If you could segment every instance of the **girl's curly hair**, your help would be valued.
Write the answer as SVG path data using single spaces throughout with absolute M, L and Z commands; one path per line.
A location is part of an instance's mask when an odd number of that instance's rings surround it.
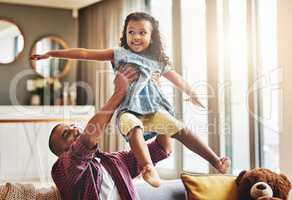
M 133 20 L 136 21 L 145 20 L 150 22 L 152 26 L 151 42 L 149 46 L 145 52 L 145 55 L 151 56 L 152 57 L 164 66 L 169 65 L 170 65 L 169 57 L 165 54 L 161 39 L 160 33 L 159 30 L 159 23 L 155 18 L 148 14 L 143 12 L 136 12 L 129 14 L 126 18 L 123 29 L 122 36 L 120 39 L 120 46 L 126 48 L 124 49 L 129 49 L 129 47 L 127 43 L 127 28 L 129 21 Z

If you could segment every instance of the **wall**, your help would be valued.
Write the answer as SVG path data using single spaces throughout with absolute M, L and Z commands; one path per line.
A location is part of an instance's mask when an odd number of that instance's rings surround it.
M 29 53 L 31 47 L 36 40 L 45 35 L 52 34 L 61 36 L 67 43 L 71 47 L 77 47 L 78 43 L 78 20 L 73 18 L 71 10 L 38 7 L 7 4 L 0 3 L 0 17 L 6 17 L 15 21 L 23 31 L 25 40 L 25 44 L 24 51 L 17 61 L 6 65 L 0 65 L 0 105 L 12 105 L 9 95 L 9 87 L 16 75 L 24 70 L 31 69 L 29 61 Z M 17 85 L 16 95 L 19 102 L 23 105 L 29 104 L 29 94 L 25 88 L 27 78 L 23 78 Z M 70 74 L 64 80 L 72 81 L 76 81 L 76 67 L 72 66 Z
M 291 54 L 292 50 L 292 11 L 292 0 L 282 0 L 278 2 L 278 41 L 279 63 L 282 68 L 283 66 L 283 80 L 284 78 L 283 89 L 283 131 L 280 136 L 280 164 L 281 172 L 285 174 L 292 180 L 292 161 L 291 157 L 292 147 L 292 125 L 291 121 L 292 117 L 292 104 L 291 106 L 292 98 L 292 58 Z M 292 199 L 292 195 L 290 193 L 290 199 Z

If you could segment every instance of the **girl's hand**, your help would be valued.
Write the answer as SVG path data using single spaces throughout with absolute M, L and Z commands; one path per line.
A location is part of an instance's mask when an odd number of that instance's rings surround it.
M 214 163 L 212 163 L 213 165 L 220 173 L 225 174 L 228 172 L 231 165 L 231 159 L 230 161 L 229 157 L 223 156 L 225 157 L 220 158 Z
M 50 57 L 49 54 L 45 53 L 47 54 L 40 54 L 42 55 L 36 54 L 33 55 L 29 58 L 32 60 L 37 61 L 35 60 L 48 59 Z
M 194 94 L 190 95 L 191 96 L 187 99 L 185 100 L 187 101 L 191 101 L 194 105 L 199 106 L 203 108 L 205 108 L 205 106 L 203 105 L 195 94 Z

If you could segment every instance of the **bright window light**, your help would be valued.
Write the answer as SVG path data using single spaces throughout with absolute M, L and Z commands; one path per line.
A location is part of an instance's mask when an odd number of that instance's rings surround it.
M 153 15 L 159 22 L 160 29 L 161 35 L 163 42 L 165 45 L 165 50 L 166 54 L 170 57 L 170 60 L 172 60 L 172 0 L 165 0 L 161 1 L 153 0 L 150 5 L 151 15 Z M 174 89 L 173 85 L 169 84 L 171 83 L 163 77 L 161 77 L 160 81 L 162 90 L 171 104 L 174 105 Z M 174 152 L 169 158 L 162 161 L 157 164 L 157 167 L 160 168 L 166 169 L 170 169 L 174 170 L 175 169 L 175 165 Z M 174 143 L 173 141 L 173 145 L 174 147 Z
M 261 141 L 261 166 L 268 168 L 272 170 L 279 171 L 279 143 L 280 121 L 280 109 L 279 98 L 281 94 L 280 87 L 280 72 L 283 70 L 278 66 L 277 53 L 277 0 L 258 0 L 258 17 L 260 52 L 260 61 L 261 65 L 260 72 L 261 81 L 260 90 L 262 98 L 262 116 L 258 118 L 259 122 L 262 126 Z
M 184 79 L 193 86 L 203 104 L 207 107 L 207 99 L 205 98 L 207 93 L 207 79 L 206 56 L 206 15 L 206 9 L 205 0 L 185 0 L 181 1 L 182 35 L 182 49 L 183 75 Z M 183 118 L 185 125 L 201 138 L 208 145 L 208 116 L 207 109 L 201 109 L 189 102 L 183 102 Z M 204 173 L 208 173 L 208 162 L 196 154 L 184 147 L 183 154 L 183 170 L 187 171 Z M 188 98 L 185 95 L 183 99 Z

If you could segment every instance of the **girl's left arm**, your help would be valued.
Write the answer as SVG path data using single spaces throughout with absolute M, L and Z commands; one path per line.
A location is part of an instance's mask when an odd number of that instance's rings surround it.
M 182 76 L 175 71 L 173 70 L 171 70 L 164 73 L 163 72 L 163 76 L 175 85 L 180 91 L 185 93 L 186 94 L 190 97 L 190 101 L 194 104 L 199 106 L 205 108 L 199 100 L 195 92 L 192 88 L 192 86 L 183 79 Z

